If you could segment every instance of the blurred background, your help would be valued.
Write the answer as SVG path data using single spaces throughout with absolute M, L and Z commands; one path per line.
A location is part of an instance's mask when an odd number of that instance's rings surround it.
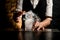
M 13 20 L 13 14 L 12 10 L 13 12 L 16 8 L 16 4 L 17 0 L 0 0 L 0 30 L 7 30 L 5 29 L 10 30 L 11 29 L 12 30 L 16 30 L 16 25 L 14 21 Z
M 0 30 L 7 30 L 5 29 L 10 30 L 11 29 L 12 30 L 16 30 L 17 28 L 16 24 L 13 19 L 13 12 L 16 8 L 17 4 L 17 0 L 0 0 Z M 55 29 L 59 29 L 60 31 L 60 0 L 53 0 L 53 19 L 50 25 L 50 28 Z

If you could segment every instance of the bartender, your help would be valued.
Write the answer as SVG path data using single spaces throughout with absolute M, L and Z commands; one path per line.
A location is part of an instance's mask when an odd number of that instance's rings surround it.
M 23 17 L 21 16 L 25 14 L 23 13 L 30 12 L 31 9 L 32 13 L 34 13 L 42 20 L 40 21 L 36 21 L 34 25 L 35 26 L 31 28 L 34 30 L 35 30 L 35 28 L 38 32 L 40 29 L 44 30 L 46 26 L 47 28 L 49 24 L 50 26 L 50 24 L 52 20 L 52 12 L 53 4 L 53 0 L 18 0 L 17 2 L 17 6 L 16 11 L 20 13 L 21 14 L 18 18 L 17 16 L 18 19 L 16 20 L 18 21 L 17 24 L 20 29 L 22 25 L 23 26 L 22 22 L 23 23 L 24 22 L 20 19 Z M 20 26 L 20 24 L 21 24 L 21 25 Z M 37 28 L 37 29 L 36 29 L 36 28 Z

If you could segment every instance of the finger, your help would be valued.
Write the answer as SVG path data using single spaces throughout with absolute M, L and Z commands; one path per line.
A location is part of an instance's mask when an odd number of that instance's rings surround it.
M 36 27 L 39 25 L 35 24 L 35 28 Z
M 41 23 L 37 29 L 37 31 L 42 30 L 42 25 Z
M 35 26 L 36 27 L 40 25 L 36 23 Z
M 39 31 L 41 28 L 42 27 L 38 27 L 37 31 Z
M 36 27 L 34 27 L 33 30 L 34 31 Z
M 35 26 L 33 29 L 33 32 L 37 27 L 39 26 Z
M 43 32 L 45 28 L 43 26 L 42 30 L 43 28 Z
M 25 11 L 22 11 L 22 14 L 25 14 Z

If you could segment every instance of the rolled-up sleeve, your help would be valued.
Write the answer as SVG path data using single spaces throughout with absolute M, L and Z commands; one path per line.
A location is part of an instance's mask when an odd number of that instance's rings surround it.
M 18 0 L 17 2 L 17 6 L 16 11 L 22 11 L 22 8 L 23 0 Z
M 46 0 L 47 2 L 46 12 L 46 16 L 51 17 L 52 17 L 53 5 L 53 0 Z

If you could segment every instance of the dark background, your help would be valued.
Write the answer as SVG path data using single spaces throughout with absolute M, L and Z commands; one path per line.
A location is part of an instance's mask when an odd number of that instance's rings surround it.
M 5 6 L 5 0 L 0 0 L 0 29 L 4 29 L 6 27 L 7 23 L 7 19 L 6 14 L 7 14 Z
M 60 30 L 60 0 L 53 0 L 53 20 L 51 24 L 52 29 L 53 28 L 56 28 Z
M 13 29 L 15 29 L 13 24 L 12 17 L 13 13 L 11 11 L 12 7 L 16 6 L 16 0 L 0 0 L 0 30 Z M 13 10 L 14 10 L 14 9 L 13 8 Z

